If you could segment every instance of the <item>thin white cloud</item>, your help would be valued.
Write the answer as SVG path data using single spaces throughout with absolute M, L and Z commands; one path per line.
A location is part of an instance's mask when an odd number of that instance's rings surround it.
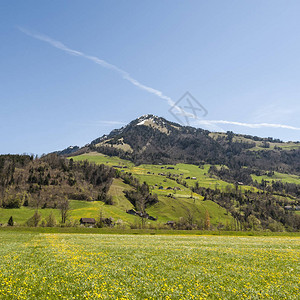
M 250 128 L 275 128 L 279 129 L 279 128 L 283 129 L 296 130 L 300 130 L 300 128 L 292 126 L 282 124 L 262 123 L 247 123 L 231 121 L 221 120 L 197 120 L 196 123 L 198 125 L 208 125 L 206 126 L 222 124 L 225 125 L 232 125 L 245 127 Z

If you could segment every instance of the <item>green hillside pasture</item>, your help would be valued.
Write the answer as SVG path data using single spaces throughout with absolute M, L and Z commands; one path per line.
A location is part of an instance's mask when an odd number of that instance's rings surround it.
M 121 204 L 120 208 L 119 206 L 106 205 L 102 202 L 98 201 L 86 202 L 88 201 L 70 200 L 70 209 L 69 215 L 70 219 L 74 221 L 79 221 L 81 217 L 88 218 L 98 218 L 101 210 L 103 217 L 112 217 L 116 221 L 120 219 L 127 224 L 136 222 L 137 217 L 135 217 L 126 213 L 126 209 Z M 35 209 L 26 207 L 22 207 L 18 209 L 0 209 L 0 223 L 7 224 L 9 218 L 12 216 L 14 221 L 18 225 L 23 225 L 29 218 L 33 216 Z M 42 218 L 46 218 L 52 211 L 56 218 L 57 222 L 60 222 L 61 218 L 59 209 L 39 209 L 39 212 L 42 216 Z
M 118 157 L 110 157 L 96 152 L 92 152 L 87 154 L 71 157 L 76 161 L 88 160 L 89 162 L 93 162 L 99 164 L 105 164 L 111 166 L 127 166 L 127 169 L 123 169 L 123 171 L 128 172 L 132 172 L 134 176 L 135 176 L 141 180 L 141 182 L 146 181 L 149 185 L 153 185 L 161 183 L 160 185 L 168 187 L 171 183 L 172 187 L 179 185 L 175 183 L 168 180 L 168 185 L 163 183 L 165 176 L 158 175 L 158 173 L 166 173 L 177 174 L 181 179 L 186 181 L 189 186 L 194 186 L 196 181 L 198 181 L 200 186 L 215 189 L 215 188 L 224 189 L 227 185 L 234 186 L 231 184 L 226 182 L 219 179 L 215 177 L 211 177 L 208 173 L 209 169 L 211 165 L 207 164 L 200 168 L 198 166 L 189 164 L 163 165 L 157 165 L 145 164 L 138 166 L 136 166 L 131 162 L 127 160 L 121 159 Z M 186 179 L 186 177 L 196 177 L 196 180 L 190 179 Z M 250 187 L 245 187 L 242 189 L 249 189 Z M 168 167 L 172 167 L 175 169 L 168 169 Z M 146 174 L 149 172 L 155 174 Z
M 215 188 L 217 187 L 222 189 L 231 184 L 224 181 L 209 176 L 208 171 L 211 165 L 204 165 L 202 169 L 194 165 L 185 164 L 169 165 L 155 165 L 145 164 L 138 166 L 134 166 L 131 162 L 115 157 L 110 157 L 97 153 L 91 153 L 73 157 L 73 159 L 78 161 L 85 160 L 99 164 L 116 165 L 124 165 L 128 167 L 125 171 L 130 172 L 137 178 L 139 179 L 141 183 L 145 181 L 149 185 L 153 188 L 154 193 L 165 196 L 174 191 L 167 190 L 168 186 L 172 188 L 176 187 L 180 187 L 181 191 L 176 191 L 176 193 L 187 197 L 191 197 L 191 190 L 179 184 L 175 181 L 167 178 L 166 176 L 158 175 L 160 173 L 168 174 L 166 173 L 177 174 L 183 180 L 184 180 L 191 186 L 195 185 L 195 182 L 198 181 L 200 186 Z M 184 179 L 187 177 L 196 177 L 198 180 Z M 163 190 L 158 189 L 159 186 L 163 186 Z M 200 199 L 201 197 L 194 194 L 195 197 Z M 169 167 L 173 167 L 175 169 L 166 169 Z M 129 189 L 125 184 L 124 189 Z
M 300 251 L 300 239 L 291 237 L 251 237 L 154 235 L 147 235 L 45 234 L 6 232 L 0 231 L 0 271 L 0 298 L 4 300 L 21 299 L 139 299 L 299 299 Z
M 256 146 L 252 148 L 248 149 L 251 151 L 257 151 L 264 150 L 262 151 L 270 150 L 274 150 L 275 147 L 282 148 L 280 149 L 288 151 L 290 150 L 299 149 L 300 147 L 300 143 L 290 142 L 278 143 L 270 142 L 266 142 L 269 144 L 269 148 L 265 148 L 263 147 L 264 143 L 263 141 L 256 141 L 246 138 L 241 135 L 236 135 L 233 139 L 234 142 L 238 142 L 251 143 L 255 142 Z
M 280 181 L 288 183 L 300 184 L 300 177 L 296 175 L 291 174 L 287 174 L 276 172 L 274 172 L 274 175 L 270 177 L 270 176 L 265 175 L 259 176 L 257 176 L 253 174 L 251 175 L 254 182 L 256 179 L 260 184 L 262 180 L 265 180 L 270 182 L 273 181 Z
M 126 184 L 120 179 L 114 179 L 109 191 L 108 195 L 112 197 L 114 206 L 117 206 L 125 211 L 133 208 L 133 206 L 127 198 L 125 197 L 124 192 L 126 190 L 133 190 L 133 189 L 130 185 Z
M 121 207 L 116 206 L 112 205 L 106 205 L 102 202 L 98 201 L 90 202 L 72 200 L 72 205 L 71 218 L 78 220 L 83 217 L 86 218 L 93 218 L 98 219 L 101 211 L 103 217 L 113 217 L 114 221 L 121 220 L 126 223 L 133 223 L 137 218 L 126 213 L 126 210 Z
M 161 182 L 166 186 L 174 187 L 175 186 L 179 186 L 184 190 L 178 191 L 153 189 L 153 192 L 157 194 L 159 199 L 158 203 L 148 208 L 147 207 L 147 212 L 154 217 L 158 217 L 158 221 L 152 223 L 164 223 L 169 220 L 177 220 L 181 217 L 186 217 L 189 211 L 193 215 L 195 222 L 197 221 L 204 220 L 206 211 L 208 211 L 211 218 L 211 224 L 217 225 L 221 222 L 225 225 L 233 222 L 233 218 L 229 215 L 227 215 L 226 210 L 215 203 L 211 201 L 203 201 L 203 197 L 193 193 L 193 198 L 191 198 L 191 191 L 179 185 L 174 180 L 167 179 L 167 182 Z M 122 207 L 126 209 L 134 208 L 124 195 L 123 191 L 131 187 L 127 185 L 117 178 L 112 185 L 109 193 L 115 195 L 113 199 L 118 199 L 115 204 L 118 205 L 118 208 Z M 145 181 L 149 184 L 153 184 L 152 180 L 156 180 L 157 175 L 137 175 L 141 182 Z M 115 206 L 104 206 L 111 212 Z M 175 198 L 175 199 L 166 196 L 171 193 Z M 133 217 L 134 222 L 138 222 L 138 217 Z
M 93 162 L 97 164 L 104 164 L 110 166 L 122 166 L 133 167 L 134 165 L 133 163 L 127 160 L 124 160 L 118 157 L 114 156 L 112 157 L 104 155 L 100 153 L 95 152 L 91 152 L 89 153 L 77 156 L 69 157 L 71 158 L 75 161 L 84 161 L 86 160 L 90 162 Z
M 13 209 L 8 209 L 0 208 L 0 223 L 5 224 L 7 224 L 9 218 L 12 216 L 14 221 L 16 225 L 23 225 L 27 220 L 33 216 L 36 210 L 37 209 L 25 207 L 22 206 L 21 208 Z M 60 211 L 56 209 L 39 209 L 39 212 L 42 216 L 42 218 L 46 218 L 51 212 L 53 212 L 55 216 L 57 221 L 61 220 Z
M 135 177 L 142 183 L 142 182 L 146 182 L 150 187 L 151 191 L 159 195 L 163 195 L 174 194 L 174 193 L 184 195 L 191 196 L 191 190 L 177 183 L 177 182 L 166 177 L 165 176 L 157 175 L 134 174 Z M 181 189 L 179 190 L 168 190 L 168 188 L 170 188 L 174 189 L 176 187 Z M 159 187 L 163 187 L 163 189 L 159 189 Z M 157 186 L 154 185 L 156 184 Z
M 211 182 L 217 182 L 217 180 L 209 178 L 206 178 L 205 172 L 206 171 L 195 166 L 182 164 L 182 165 L 179 169 L 177 164 L 174 168 L 176 169 L 161 169 L 161 166 L 151 165 L 141 165 L 132 169 L 133 174 L 142 182 L 146 182 L 153 187 L 152 192 L 157 194 L 159 199 L 158 203 L 148 208 L 147 211 L 149 214 L 158 218 L 158 222 L 163 222 L 164 223 L 169 220 L 177 220 L 181 217 L 187 217 L 188 214 L 192 214 L 195 223 L 200 222 L 204 222 L 206 211 L 208 212 L 211 218 L 211 224 L 218 225 L 220 222 L 225 225 L 234 222 L 233 218 L 229 215 L 227 215 L 226 210 L 215 203 L 211 201 L 203 201 L 203 197 L 195 193 L 192 193 L 191 190 L 164 176 L 158 175 L 158 173 L 169 171 L 171 173 L 175 174 L 179 173 L 184 174 L 183 172 L 189 176 L 197 175 L 200 180 L 202 180 L 200 185 L 206 181 L 206 185 L 209 186 Z M 182 190 L 167 190 L 168 186 L 170 188 L 178 187 Z M 175 199 L 166 196 L 172 194 Z M 195 179 L 190 181 L 195 185 Z M 165 189 L 158 189 L 160 185 Z M 226 187 L 224 183 L 222 187 Z M 222 186 L 220 183 L 218 186 Z M 149 172 L 152 174 L 147 174 Z
M 203 187 L 210 188 L 214 189 L 215 188 L 223 189 L 230 184 L 217 178 L 209 176 L 208 172 L 211 165 L 206 164 L 201 169 L 197 166 L 189 164 L 177 164 L 176 166 L 182 174 L 183 173 L 185 177 L 194 177 L 198 178 L 196 180 L 190 179 L 186 179 L 187 182 L 189 186 L 194 186 L 196 181 L 198 181 L 200 186 Z
M 254 147 L 246 150 L 255 151 L 259 151 L 264 150 L 262 151 L 272 150 L 276 147 L 280 148 L 287 151 L 290 150 L 299 149 L 300 147 L 300 143 L 290 142 L 279 143 L 267 142 L 268 143 L 270 147 L 268 148 L 264 148 L 263 145 L 263 141 L 255 141 L 251 139 L 247 138 L 242 135 L 235 135 L 233 139 L 234 142 L 239 142 L 248 143 L 250 144 L 255 143 L 257 145 Z M 216 140 L 219 137 L 225 138 L 228 135 L 225 133 L 212 132 L 208 135 Z
M 130 169 L 136 175 L 144 175 L 148 173 L 146 172 L 154 173 L 154 175 L 158 175 L 158 173 L 162 173 L 167 174 L 169 173 L 178 175 L 180 179 L 184 180 L 191 186 L 195 185 L 195 182 L 198 181 L 200 186 L 214 188 L 216 187 L 221 188 L 225 188 L 229 183 L 209 176 L 208 171 L 211 165 L 205 165 L 201 168 L 195 165 L 187 164 L 178 164 L 174 165 L 145 165 L 137 166 Z M 185 179 L 188 177 L 196 177 L 196 180 L 192 179 Z M 167 169 L 171 167 L 175 169 Z
M 266 142 L 271 146 L 268 148 L 264 148 L 263 146 L 263 142 L 259 141 L 256 141 L 256 146 L 252 148 L 251 148 L 247 150 L 254 151 L 266 151 L 273 150 L 276 148 L 274 147 L 280 148 L 285 151 L 296 150 L 300 148 L 300 143 L 289 142 L 283 143 L 274 143 Z M 241 138 L 241 141 L 246 140 L 246 139 Z
M 224 181 L 220 180 L 216 178 L 212 178 L 208 175 L 208 171 L 210 167 L 208 164 L 203 166 L 203 168 L 199 168 L 198 166 L 188 164 L 166 165 L 155 165 L 145 164 L 138 166 L 134 166 L 134 164 L 127 160 L 121 159 L 118 157 L 111 157 L 95 152 L 90 153 L 72 157 L 74 161 L 82 161 L 86 160 L 98 164 L 105 164 L 111 166 L 115 165 L 118 166 L 127 166 L 128 170 L 125 169 L 123 170 L 132 172 L 135 176 L 142 175 L 147 175 L 147 171 L 155 174 L 153 175 L 158 175 L 158 173 L 165 173 L 178 174 L 182 179 L 186 180 L 188 184 L 192 186 L 198 181 L 201 186 L 215 188 L 215 186 L 222 188 L 228 185 L 228 183 Z M 153 184 L 157 183 L 157 178 L 153 178 L 152 183 L 149 180 L 149 184 Z M 186 179 L 186 177 L 197 177 L 197 180 Z M 166 169 L 169 167 L 174 167 L 174 169 Z
M 225 225 L 233 222 L 233 218 L 227 214 L 225 210 L 215 203 L 208 201 L 202 201 L 203 197 L 197 194 L 192 193 L 190 189 L 183 186 L 165 176 L 157 174 L 163 173 L 166 175 L 169 173 L 178 175 L 178 178 L 187 182 L 189 186 L 193 186 L 198 181 L 199 185 L 205 187 L 224 189 L 229 185 L 233 187 L 233 185 L 219 179 L 209 176 L 208 171 L 211 166 L 207 164 L 200 168 L 197 166 L 188 164 L 166 165 L 154 165 L 146 164 L 135 166 L 130 162 L 122 160 L 117 157 L 105 157 L 104 155 L 92 154 L 77 156 L 76 159 L 81 160 L 89 156 L 89 160 L 98 163 L 105 163 L 111 165 L 115 165 L 119 160 L 120 164 L 128 165 L 126 172 L 131 172 L 141 183 L 145 181 L 150 187 L 152 192 L 158 195 L 159 202 L 151 207 L 147 208 L 147 212 L 151 215 L 159 219 L 156 223 L 164 223 L 169 220 L 176 220 L 187 215 L 188 211 L 193 212 L 194 218 L 200 222 L 204 221 L 206 210 L 211 218 L 211 224 L 218 225 L 220 222 Z M 119 179 L 114 181 L 109 193 L 112 195 L 115 202 L 115 206 L 109 207 L 109 212 L 114 212 L 114 209 L 120 211 L 120 209 L 124 211 L 133 207 L 125 197 L 123 191 L 130 188 Z M 176 199 L 166 197 L 171 193 Z M 186 179 L 186 177 L 196 177 L 196 180 L 192 179 Z M 137 217 L 129 216 L 136 222 Z M 180 190 L 174 190 L 175 187 L 180 188 Z M 161 185 L 164 189 L 158 189 Z M 244 189 L 251 187 L 242 187 Z
M 203 225 L 204 223 L 206 212 L 208 212 L 210 219 L 211 224 L 217 226 L 220 222 L 224 225 L 231 225 L 234 221 L 233 217 L 229 214 L 227 214 L 226 210 L 210 200 L 206 201 L 184 197 L 179 196 L 175 195 L 176 199 L 171 198 L 163 196 L 159 196 L 159 202 L 152 206 L 147 209 L 147 212 L 151 215 L 158 218 L 158 222 L 163 222 L 164 223 L 169 220 L 178 221 L 179 217 L 187 218 L 191 215 L 194 224 Z
M 173 188 L 176 187 L 180 187 L 181 191 L 177 191 L 175 192 L 181 195 L 186 195 L 189 197 L 191 194 L 191 190 L 179 184 L 175 181 L 170 179 L 166 176 L 158 175 L 160 173 L 164 173 L 165 175 L 169 173 L 179 175 L 179 177 L 175 177 L 187 182 L 188 186 L 193 187 L 198 181 L 199 186 L 214 189 L 219 188 L 217 189 L 225 190 L 229 186 L 233 188 L 235 186 L 233 184 L 223 181 L 213 176 L 208 175 L 208 171 L 211 165 L 205 165 L 200 168 L 197 166 L 189 164 L 179 164 L 175 165 L 146 165 L 136 166 L 129 169 L 141 182 L 145 182 L 153 187 L 153 192 L 158 193 L 156 194 L 166 195 L 170 193 L 170 191 L 165 189 L 169 187 Z M 240 188 L 243 190 L 252 190 L 254 191 L 258 189 L 250 186 L 241 186 Z M 159 186 L 163 186 L 164 190 L 158 190 Z M 193 195 L 197 198 L 201 197 L 194 193 Z M 191 179 L 192 177 L 196 177 L 196 179 Z M 167 169 L 170 167 L 175 169 Z M 190 180 L 185 178 L 190 177 Z

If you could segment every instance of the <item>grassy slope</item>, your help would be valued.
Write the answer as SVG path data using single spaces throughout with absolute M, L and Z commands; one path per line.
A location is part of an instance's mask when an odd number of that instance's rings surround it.
M 102 216 L 105 217 L 110 217 L 114 218 L 115 221 L 120 219 L 124 221 L 124 222 L 131 223 L 135 220 L 134 216 L 132 216 L 126 213 L 126 210 L 121 207 L 116 206 L 106 205 L 102 202 L 94 201 L 96 202 L 90 202 L 73 200 L 72 202 L 72 206 L 71 217 L 73 219 L 79 220 L 81 217 L 94 218 L 96 219 L 99 218 L 100 211 L 102 212 Z
M 229 215 L 227 215 L 225 210 L 215 203 L 211 201 L 194 200 L 192 199 L 181 197 L 176 197 L 176 199 L 165 197 L 159 197 L 159 202 L 148 209 L 147 210 L 149 214 L 158 217 L 158 221 L 162 221 L 165 222 L 169 220 L 177 220 L 181 217 L 188 217 L 189 212 L 193 213 L 194 221 L 199 220 L 204 220 L 206 212 L 207 210 L 211 219 L 211 223 L 217 225 L 220 221 L 224 224 L 232 222 L 232 217 Z
M 266 175 L 258 176 L 251 174 L 253 181 L 256 180 L 260 183 L 263 180 L 270 181 L 280 181 L 288 183 L 291 183 L 300 184 L 300 177 L 296 175 L 279 173 L 280 172 L 274 172 L 274 175 L 270 177 Z
M 82 161 L 86 160 L 90 162 L 93 162 L 97 164 L 105 164 L 109 166 L 113 166 L 116 165 L 123 166 L 132 167 L 135 165 L 129 161 L 121 159 L 122 158 L 116 157 L 110 157 L 96 152 L 93 152 L 85 154 L 79 156 L 75 156 L 71 158 L 75 161 Z
M 22 207 L 18 209 L 6 209 L 0 208 L 0 223 L 5 224 L 7 223 L 10 216 L 13 216 L 13 220 L 18 224 L 22 224 L 26 222 L 29 218 L 33 216 L 35 209 L 26 207 Z M 38 211 L 42 214 L 42 218 L 46 218 L 51 212 L 52 211 L 55 215 L 56 219 L 59 220 L 60 218 L 60 211 L 56 209 L 41 209 Z
M 202 196 L 192 193 L 193 199 L 191 197 L 191 190 L 166 177 L 158 174 L 165 173 L 177 174 L 182 179 L 186 181 L 188 185 L 193 186 L 197 180 L 201 186 L 215 188 L 224 188 L 229 184 L 225 182 L 207 175 L 210 165 L 206 165 L 202 168 L 192 165 L 183 164 L 171 165 L 146 165 L 134 166 L 132 163 L 117 157 L 110 157 L 97 153 L 90 153 L 90 154 L 73 157 L 73 159 L 78 161 L 87 159 L 88 161 L 98 163 L 103 163 L 110 166 L 114 165 L 127 166 L 126 172 L 131 172 L 142 182 L 147 182 L 152 189 L 152 192 L 157 194 L 160 202 L 147 209 L 148 213 L 153 216 L 158 217 L 158 222 L 165 222 L 169 220 L 176 220 L 180 217 L 186 217 L 189 211 L 193 213 L 195 219 L 204 219 L 206 211 L 210 214 L 212 224 L 217 224 L 221 222 L 225 224 L 233 221 L 233 218 L 227 214 L 225 210 L 211 201 L 204 201 Z M 119 180 L 115 180 L 110 190 L 110 192 L 118 208 L 127 209 L 133 208 L 123 194 L 123 191 L 129 187 Z M 167 187 L 180 187 L 179 191 L 167 190 Z M 106 207 L 107 213 L 111 210 L 116 209 L 116 206 Z M 198 180 L 184 179 L 187 177 L 196 177 Z M 170 193 L 174 195 L 175 199 L 166 196 Z M 164 186 L 163 190 L 158 189 L 159 186 Z M 166 169 L 169 167 L 174 167 L 174 169 Z M 136 219 L 137 217 L 129 216 Z
M 212 201 L 203 201 L 203 197 L 197 194 L 191 192 L 191 190 L 166 177 L 158 174 L 163 173 L 178 174 L 179 178 L 186 181 L 189 186 L 193 186 L 197 180 L 200 186 L 223 189 L 229 184 L 225 182 L 209 176 L 208 172 L 210 165 L 204 165 L 202 169 L 193 165 L 184 164 L 170 165 L 144 165 L 136 166 L 131 162 L 115 157 L 110 157 L 97 153 L 91 153 L 73 157 L 75 161 L 87 160 L 99 164 L 105 164 L 111 166 L 127 166 L 121 170 L 127 172 L 131 172 L 142 182 L 147 182 L 152 189 L 152 192 L 157 194 L 160 202 L 147 209 L 148 213 L 153 216 L 158 217 L 158 222 L 163 223 L 169 220 L 176 220 L 181 217 L 186 217 L 189 211 L 193 213 L 195 219 L 204 219 L 207 210 L 211 218 L 211 223 L 217 225 L 220 221 L 224 224 L 232 222 L 233 218 L 227 214 L 225 210 Z M 70 217 L 74 220 L 78 220 L 82 217 L 87 217 L 98 218 L 101 210 L 103 217 L 112 217 L 116 220 L 120 219 L 127 224 L 140 222 L 139 218 L 126 213 L 126 210 L 130 209 L 134 206 L 125 198 L 123 191 L 132 187 L 123 183 L 121 179 L 115 179 L 110 189 L 109 194 L 113 197 L 114 206 L 106 205 L 101 202 L 90 202 L 71 200 L 71 206 Z M 0 209 L 0 223 L 6 223 L 11 215 L 18 224 L 22 224 L 34 214 L 34 209 L 22 207 L 21 209 Z M 50 214 L 51 209 L 40 209 L 43 218 Z M 53 211 L 58 221 L 60 220 L 60 210 L 54 209 Z M 167 187 L 180 187 L 179 191 L 167 190 Z M 186 179 L 186 177 L 196 177 L 196 180 Z M 175 199 L 166 196 L 172 193 Z M 159 186 L 164 186 L 163 190 L 158 189 Z M 166 169 L 169 167 L 174 167 L 174 169 Z
M 161 178 L 160 183 L 165 187 L 169 186 L 171 180 L 166 184 L 162 182 L 165 177 L 161 176 L 158 176 L 158 173 L 163 173 L 167 174 L 168 173 L 175 174 L 179 175 L 179 178 L 186 181 L 189 186 L 194 186 L 197 180 L 201 186 L 206 187 L 216 188 L 214 187 L 223 188 L 229 184 L 224 181 L 209 176 L 208 171 L 211 165 L 204 165 L 202 169 L 197 166 L 188 164 L 177 164 L 175 165 L 143 165 L 132 168 L 132 172 L 138 177 L 142 179 L 147 177 L 142 176 L 150 177 L 148 178 L 153 181 L 148 184 L 153 184 L 158 183 L 159 178 Z M 188 177 L 196 177 L 198 180 L 189 179 L 185 179 Z M 174 169 L 167 169 L 167 167 L 174 167 Z M 148 175 L 147 172 L 155 173 Z M 179 185 L 175 183 L 173 186 Z M 149 178 L 152 177 L 152 179 Z
M 263 141 L 255 141 L 251 139 L 245 138 L 244 136 L 240 135 L 235 135 L 233 139 L 234 142 L 255 143 L 256 145 L 255 147 L 248 149 L 251 151 L 270 150 L 274 150 L 275 147 L 279 147 L 283 150 L 289 151 L 290 150 L 299 149 L 300 147 L 300 143 L 290 142 L 278 143 L 266 142 L 271 146 L 268 148 L 264 148 L 263 145 Z M 218 137 L 222 137 L 222 138 L 226 137 L 226 133 L 212 132 L 208 135 L 216 140 Z
M 267 148 L 262 147 L 262 142 L 256 142 L 256 147 L 250 149 L 248 149 L 253 151 L 266 150 L 274 150 L 275 147 L 278 147 L 282 149 L 283 150 L 289 151 L 290 150 L 298 149 L 300 148 L 300 144 L 298 143 L 289 142 L 283 143 L 270 143 L 268 142 L 270 146 L 271 147 Z
M 132 187 L 126 184 L 120 179 L 114 179 L 109 191 L 109 195 L 112 196 L 114 205 L 118 206 L 118 207 L 124 211 L 128 210 L 133 208 L 133 206 L 125 196 L 123 192 L 125 190 L 132 190 Z
M 70 218 L 73 220 L 78 220 L 83 217 L 89 217 L 97 219 L 99 216 L 101 210 L 103 217 L 112 217 L 116 220 L 120 219 L 127 223 L 133 223 L 136 219 L 135 217 L 130 215 L 126 213 L 126 209 L 132 208 L 131 204 L 125 197 L 122 192 L 125 189 L 131 188 L 119 180 L 117 178 L 113 183 L 111 187 L 110 192 L 116 205 L 116 206 L 105 205 L 103 202 L 92 202 L 73 200 L 70 201 Z M 35 210 L 32 208 L 22 207 L 19 209 L 0 209 L 0 223 L 6 224 L 11 215 L 14 220 L 17 224 L 23 224 L 34 214 Z M 60 211 L 57 209 L 38 209 L 43 218 L 45 218 L 49 215 L 52 210 L 58 222 L 60 219 Z

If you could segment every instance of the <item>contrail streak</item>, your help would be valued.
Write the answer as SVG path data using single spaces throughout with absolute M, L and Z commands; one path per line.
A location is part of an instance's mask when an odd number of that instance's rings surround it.
M 45 42 L 56 48 L 61 50 L 71 55 L 76 56 L 82 57 L 91 61 L 107 69 L 112 70 L 119 74 L 121 77 L 137 87 L 150 93 L 162 99 L 167 101 L 170 106 L 175 108 L 181 115 L 192 118 L 196 118 L 194 115 L 185 111 L 181 108 L 177 106 L 173 100 L 169 97 L 165 95 L 160 91 L 153 88 L 145 85 L 141 83 L 137 80 L 132 77 L 129 73 L 121 69 L 116 66 L 94 56 L 91 56 L 79 51 L 70 48 L 65 45 L 61 42 L 53 39 L 45 35 L 33 32 L 28 30 L 21 27 L 17 27 L 20 31 L 29 36 L 34 38 Z
M 53 39 L 45 35 L 39 33 L 35 33 L 21 27 L 17 27 L 20 31 L 29 36 L 47 43 L 54 47 L 63 51 L 70 55 L 82 57 L 91 61 L 105 68 L 113 71 L 117 73 L 124 79 L 128 81 L 135 86 L 162 99 L 167 101 L 168 105 L 176 109 L 177 113 L 176 114 L 196 120 L 194 124 L 212 126 L 215 128 L 223 129 L 216 125 L 220 124 L 229 125 L 234 125 L 246 127 L 251 128 L 261 128 L 265 127 L 272 128 L 280 128 L 294 130 L 300 130 L 300 128 L 295 127 L 287 125 L 278 124 L 260 123 L 255 124 L 238 122 L 222 120 L 204 120 L 199 118 L 195 115 L 187 112 L 182 108 L 176 105 L 176 103 L 169 97 L 165 95 L 160 91 L 148 86 L 141 83 L 137 80 L 132 77 L 129 73 L 116 66 L 94 56 L 88 55 L 84 53 L 70 48 L 65 45 L 61 42 Z

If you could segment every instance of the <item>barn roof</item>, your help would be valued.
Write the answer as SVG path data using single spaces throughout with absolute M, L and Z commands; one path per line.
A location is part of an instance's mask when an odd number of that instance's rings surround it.
M 96 223 L 95 219 L 93 218 L 82 218 L 81 217 L 80 222 L 85 223 L 94 223 L 92 224 Z

